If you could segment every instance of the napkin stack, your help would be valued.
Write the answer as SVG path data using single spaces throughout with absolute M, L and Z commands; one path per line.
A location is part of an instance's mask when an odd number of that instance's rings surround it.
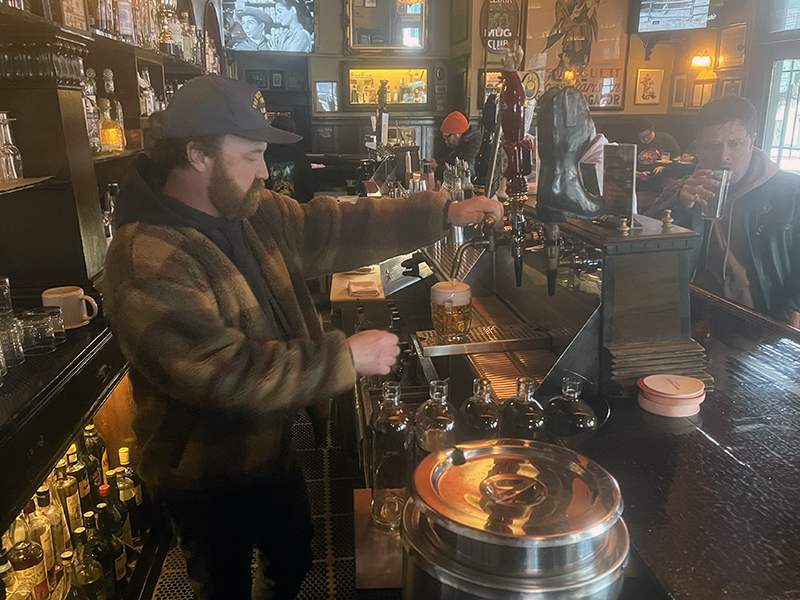
M 379 290 L 376 282 L 372 281 L 348 281 L 348 292 L 350 296 L 357 298 L 363 298 L 376 297 L 380 295 L 380 290 Z

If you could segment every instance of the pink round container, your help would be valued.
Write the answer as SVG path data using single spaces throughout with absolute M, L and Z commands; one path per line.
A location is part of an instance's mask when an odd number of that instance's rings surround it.
M 657 415 L 668 417 L 688 417 L 697 414 L 700 410 L 700 403 L 693 404 L 675 405 L 664 404 L 649 400 L 640 393 L 638 399 L 639 404 L 644 410 Z
M 658 374 L 641 378 L 638 382 L 638 386 L 647 393 L 674 398 L 692 398 L 697 397 L 704 393 L 705 389 L 704 383 L 700 380 L 695 378 L 677 375 L 665 374 Z

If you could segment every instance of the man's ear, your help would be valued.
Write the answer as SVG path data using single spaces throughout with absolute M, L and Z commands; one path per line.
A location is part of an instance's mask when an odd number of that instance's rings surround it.
M 190 168 L 193 168 L 199 172 L 204 173 L 211 168 L 213 158 L 210 157 L 202 150 L 197 142 L 192 141 L 187 144 L 186 148 L 186 152 Z

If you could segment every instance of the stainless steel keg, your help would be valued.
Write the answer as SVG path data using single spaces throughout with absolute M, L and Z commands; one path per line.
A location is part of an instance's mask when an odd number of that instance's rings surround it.
M 503 439 L 461 444 L 458 448 L 427 456 L 415 471 L 411 497 L 404 510 L 402 536 L 404 550 L 403 581 L 404 599 L 435 599 L 613 600 L 619 595 L 629 549 L 628 531 L 621 518 L 622 502 L 619 488 L 612 476 L 596 463 L 566 448 L 533 441 Z

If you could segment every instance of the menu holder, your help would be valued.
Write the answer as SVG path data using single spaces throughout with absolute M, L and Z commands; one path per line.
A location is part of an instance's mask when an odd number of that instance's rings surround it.
M 612 145 L 604 145 L 603 187 L 602 194 L 605 201 L 606 214 L 597 221 L 601 224 L 605 224 L 604 221 L 615 227 L 622 224 L 622 218 L 627 218 L 629 224 L 634 225 L 634 216 L 637 211 L 635 184 L 635 179 L 637 164 L 637 144 L 624 144 Z

